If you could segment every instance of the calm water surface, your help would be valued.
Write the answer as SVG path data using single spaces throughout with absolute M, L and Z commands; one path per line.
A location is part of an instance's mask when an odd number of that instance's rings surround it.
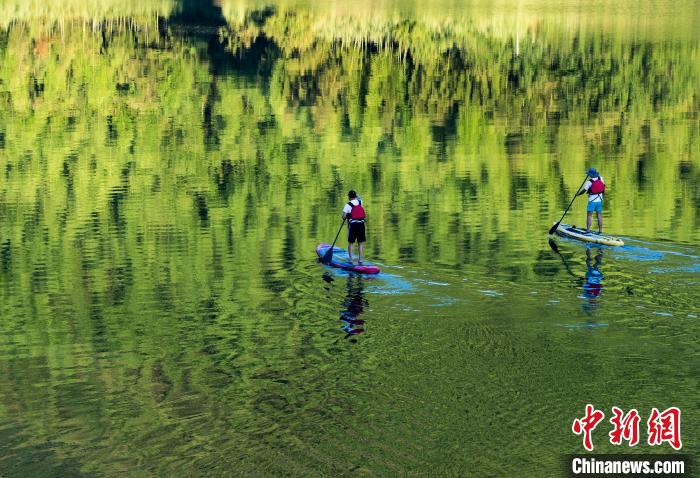
M 609 413 L 611 405 L 638 409 L 645 421 L 651 408 L 681 407 L 684 453 L 699 456 L 700 284 L 700 51 L 696 2 L 596 2 L 589 5 L 544 2 L 386 2 L 371 10 L 352 4 L 222 2 L 104 2 L 87 8 L 78 0 L 46 5 L 8 0 L 0 9 L 0 476 L 225 475 L 365 475 L 560 476 L 562 455 L 583 450 L 569 426 L 589 402 Z M 606 178 L 605 229 L 625 239 L 623 248 L 592 247 L 559 238 L 551 248 L 546 231 L 561 214 L 591 164 Z M 335 237 L 348 188 L 359 191 L 369 212 L 367 256 L 384 268 L 378 277 L 360 277 L 317 264 L 314 247 Z M 628 451 L 608 444 L 606 426 L 593 433 L 597 452 Z M 577 200 L 567 220 L 580 225 L 585 221 L 584 199 Z M 644 445 L 631 451 L 671 451 Z

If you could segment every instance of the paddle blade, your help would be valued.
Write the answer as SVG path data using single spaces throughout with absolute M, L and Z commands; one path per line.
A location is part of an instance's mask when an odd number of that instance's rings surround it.
M 556 223 L 549 229 L 549 234 L 551 235 L 555 233 L 560 223 L 560 221 Z
M 327 264 L 332 260 L 334 247 L 329 247 L 325 254 L 322 256 L 321 261 L 322 263 Z

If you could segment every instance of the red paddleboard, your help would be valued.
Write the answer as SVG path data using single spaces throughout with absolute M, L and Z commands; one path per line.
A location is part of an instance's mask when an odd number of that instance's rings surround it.
M 380 272 L 380 268 L 374 265 L 368 264 L 361 265 L 350 263 L 347 252 L 345 250 L 335 247 L 333 251 L 333 256 L 331 261 L 327 265 L 333 267 L 355 272 L 366 274 L 376 274 Z M 322 243 L 315 248 L 319 258 L 322 258 L 331 246 L 330 244 Z

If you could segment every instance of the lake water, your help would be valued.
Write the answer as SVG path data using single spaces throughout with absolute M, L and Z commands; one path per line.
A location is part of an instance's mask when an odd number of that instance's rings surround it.
M 51 2 L 5 0 L 0 13 L 0 476 L 317 475 L 560 476 L 563 455 L 584 450 L 570 426 L 590 402 L 610 415 L 610 406 L 641 411 L 643 443 L 635 448 L 611 446 L 603 424 L 593 434 L 597 452 L 673 452 L 669 446 L 646 446 L 645 421 L 652 407 L 682 409 L 683 453 L 699 457 L 700 177 L 700 8 L 692 1 L 614 2 L 383 2 L 371 9 L 360 3 L 155 1 Z M 624 238 L 624 248 L 592 247 L 558 237 L 550 247 L 547 230 L 561 215 L 591 165 L 599 169 L 608 186 L 603 215 L 607 232 Z M 368 212 L 366 257 L 383 268 L 377 277 L 352 275 L 317 264 L 314 247 L 335 237 L 349 188 L 359 191 Z M 569 223 L 585 224 L 585 198 L 577 199 L 567 217 Z

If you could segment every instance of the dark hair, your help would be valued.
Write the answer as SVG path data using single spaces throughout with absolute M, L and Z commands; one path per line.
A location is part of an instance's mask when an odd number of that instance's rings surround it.
M 348 197 L 351 199 L 353 199 L 357 197 L 357 193 L 353 190 L 350 190 L 348 193 Z

